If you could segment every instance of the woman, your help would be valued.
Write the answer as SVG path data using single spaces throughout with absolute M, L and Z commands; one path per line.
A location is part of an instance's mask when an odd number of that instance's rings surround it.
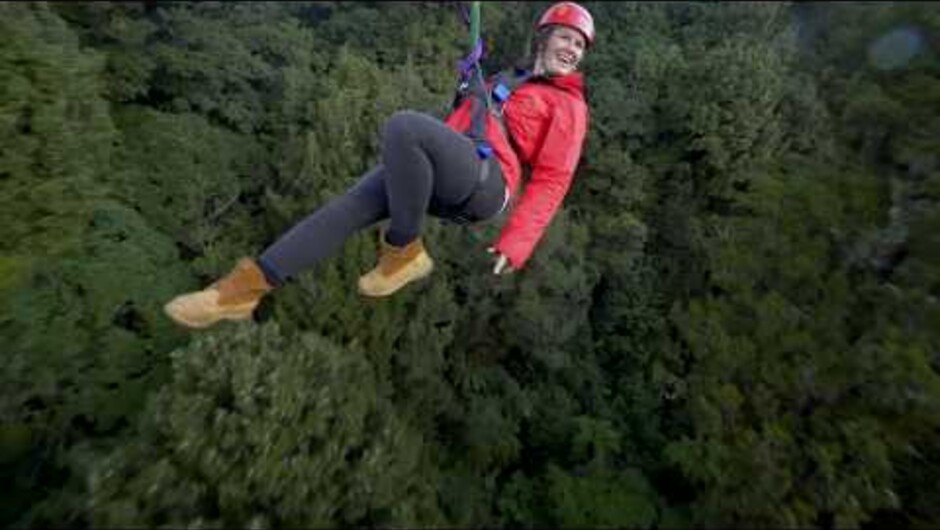
M 474 97 L 465 98 L 444 122 L 427 115 L 409 111 L 398 112 L 389 119 L 384 128 L 381 162 L 344 195 L 335 198 L 292 228 L 256 258 L 242 258 L 229 274 L 203 290 L 176 297 L 164 307 L 167 314 L 181 325 L 202 329 L 222 319 L 239 320 L 249 319 L 262 297 L 296 274 L 332 254 L 354 233 L 388 217 L 388 229 L 381 235 L 378 265 L 359 279 L 359 291 L 366 296 L 388 296 L 404 286 L 431 273 L 434 265 L 420 238 L 424 214 L 469 222 L 488 221 L 510 206 L 510 214 L 496 241 L 487 249 L 495 257 L 494 275 L 523 268 L 569 189 L 587 131 L 588 112 L 583 93 L 583 78 L 577 68 L 595 35 L 592 17 L 586 9 L 572 2 L 561 2 L 548 8 L 538 21 L 532 47 L 532 75 L 514 90 L 502 106 L 502 120 L 492 113 L 474 119 Z M 486 159 L 469 133 L 473 128 L 492 149 L 492 156 Z M 511 200 L 521 188 L 522 165 L 531 167 L 531 175 L 519 201 Z

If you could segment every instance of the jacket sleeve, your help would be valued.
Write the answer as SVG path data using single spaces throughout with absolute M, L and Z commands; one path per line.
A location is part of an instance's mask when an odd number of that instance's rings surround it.
M 532 161 L 531 177 L 525 187 L 523 195 L 513 209 L 493 248 L 508 258 L 513 268 L 520 269 L 525 265 L 561 204 L 571 185 L 574 173 L 580 158 L 587 128 L 587 115 L 585 106 L 573 103 L 556 108 L 541 146 Z

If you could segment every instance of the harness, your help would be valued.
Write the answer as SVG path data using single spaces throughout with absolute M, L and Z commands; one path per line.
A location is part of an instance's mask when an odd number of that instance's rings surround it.
M 471 105 L 471 125 L 464 134 L 474 142 L 476 153 L 481 160 L 479 177 L 476 185 L 467 200 L 456 208 L 451 218 L 460 225 L 471 222 L 458 214 L 469 206 L 492 173 L 490 165 L 496 163 L 494 148 L 486 138 L 487 117 L 492 116 L 511 146 L 515 149 L 515 143 L 503 119 L 503 108 L 513 91 L 532 77 L 531 71 L 520 69 L 513 69 L 500 72 L 488 83 L 484 81 L 483 69 L 480 61 L 484 54 L 483 42 L 479 35 L 479 2 L 472 2 L 472 11 L 470 15 L 464 12 L 464 20 L 470 25 L 472 48 L 470 53 L 458 63 L 458 67 L 460 75 L 451 110 L 455 110 L 469 97 L 473 98 Z
M 489 87 L 483 82 L 481 68 L 478 63 L 474 68 L 476 75 L 472 75 L 469 80 L 461 83 L 458 87 L 454 103 L 454 110 L 468 97 L 473 97 L 471 112 L 471 124 L 465 134 L 473 140 L 476 146 L 476 151 L 479 157 L 484 160 L 491 158 L 495 152 L 486 138 L 486 119 L 488 115 L 494 117 L 501 130 L 512 146 L 514 142 L 510 132 L 504 123 L 503 108 L 505 103 L 516 89 L 532 77 L 532 73 L 526 70 L 516 69 L 499 72 L 493 79 Z
M 518 69 L 497 73 L 489 88 L 484 80 L 483 68 L 480 61 L 484 54 L 483 40 L 480 36 L 480 2 L 475 1 L 471 3 L 470 10 L 462 9 L 463 20 L 470 28 L 471 42 L 471 52 L 458 63 L 459 81 L 452 107 L 454 111 L 469 96 L 474 98 L 471 113 L 471 127 L 464 133 L 474 141 L 478 155 L 483 161 L 492 158 L 494 151 L 485 136 L 487 115 L 491 114 L 496 120 L 507 139 L 512 143 L 512 139 L 503 120 L 502 107 L 517 87 L 528 80 L 533 75 L 529 71 Z
M 517 87 L 529 80 L 532 76 L 529 71 L 516 69 L 498 73 L 487 87 L 482 78 L 482 69 L 477 62 L 472 68 L 471 75 L 458 85 L 452 108 L 454 110 L 462 104 L 467 97 L 471 97 L 471 124 L 464 134 L 474 141 L 476 153 L 481 160 L 479 173 L 476 184 L 468 199 L 456 207 L 451 214 L 452 220 L 458 224 L 469 224 L 473 221 L 462 217 L 461 212 L 474 209 L 472 203 L 480 198 L 478 193 L 484 186 L 487 180 L 496 174 L 490 166 L 498 163 L 492 146 L 486 137 L 486 125 L 488 115 L 493 117 L 511 146 L 515 150 L 515 143 L 503 117 L 503 106 Z M 508 195 L 504 200 L 500 213 L 508 206 Z

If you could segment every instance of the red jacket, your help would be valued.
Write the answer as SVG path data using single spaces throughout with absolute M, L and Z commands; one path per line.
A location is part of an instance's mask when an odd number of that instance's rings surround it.
M 533 78 L 517 87 L 503 107 L 505 124 L 512 136 L 517 149 L 513 149 L 493 116 L 487 117 L 486 136 L 493 148 L 510 192 L 512 208 L 507 221 L 494 245 L 496 250 L 507 257 L 514 268 L 519 269 L 525 264 L 563 200 L 571 184 L 574 172 L 579 161 L 588 126 L 588 109 L 584 98 L 583 77 L 579 72 L 564 76 Z M 445 121 L 453 129 L 463 133 L 470 128 L 472 98 L 468 97 Z M 521 198 L 515 200 L 520 187 L 523 164 L 531 168 L 531 174 Z

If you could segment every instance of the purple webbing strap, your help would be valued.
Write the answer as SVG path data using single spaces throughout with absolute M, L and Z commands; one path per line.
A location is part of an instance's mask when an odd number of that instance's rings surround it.
M 483 54 L 483 43 L 482 38 L 477 40 L 477 42 L 472 51 L 465 57 L 458 62 L 458 68 L 461 78 L 465 79 L 469 77 L 474 67 L 479 61 Z

